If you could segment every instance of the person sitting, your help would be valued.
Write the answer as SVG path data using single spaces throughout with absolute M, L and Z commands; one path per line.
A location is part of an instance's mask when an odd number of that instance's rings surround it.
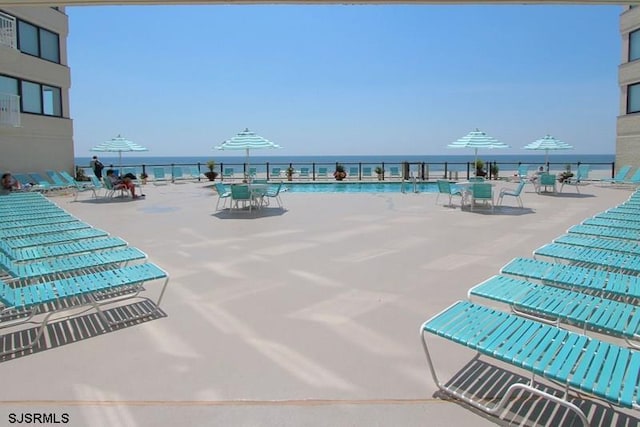
M 132 198 L 144 197 L 146 195 L 142 194 L 139 196 L 135 194 L 135 185 L 132 181 L 130 177 L 126 176 L 122 178 L 118 177 L 113 169 L 107 169 L 106 176 L 109 180 L 113 189 L 116 190 L 120 190 L 125 189 L 131 193 Z
M 2 190 L 7 191 L 13 191 L 20 190 L 21 186 L 19 182 L 10 174 L 12 173 L 7 172 L 2 175 L 1 180 L 1 186 Z
M 545 173 L 544 168 L 544 166 L 540 166 L 536 172 L 534 174 L 529 180 L 532 184 L 533 183 L 536 190 L 537 191 L 539 184 L 540 175 L 541 175 Z

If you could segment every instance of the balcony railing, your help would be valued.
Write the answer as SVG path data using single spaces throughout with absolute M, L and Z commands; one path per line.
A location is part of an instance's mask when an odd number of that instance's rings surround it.
M 4 45 L 9 47 L 15 49 L 17 48 L 16 37 L 16 22 L 15 18 L 5 14 L 0 13 L 0 45 Z
M 21 126 L 20 103 L 20 96 L 0 92 L 0 126 L 8 126 L 19 127 Z

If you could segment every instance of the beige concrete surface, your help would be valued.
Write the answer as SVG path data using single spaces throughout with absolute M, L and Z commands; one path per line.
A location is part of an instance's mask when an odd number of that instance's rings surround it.
M 494 425 L 500 422 L 459 403 L 437 399 L 417 332 L 424 321 L 457 300 L 464 299 L 469 288 L 494 274 L 515 256 L 526 256 L 583 219 L 625 201 L 632 191 L 587 184 L 578 195 L 573 187 L 558 195 L 538 195 L 528 185 L 523 195 L 525 209 L 517 209 L 514 198 L 504 199 L 508 206 L 470 211 L 435 204 L 436 193 L 325 194 L 283 193 L 284 210 L 271 206 L 256 212 L 214 212 L 217 195 L 204 183 L 145 185 L 143 199 L 92 199 L 84 192 L 76 203 L 71 196 L 52 197 L 60 206 L 90 224 L 122 238 L 147 253 L 150 259 L 172 275 L 162 306 L 166 316 L 105 333 L 91 331 L 92 313 L 56 327 L 58 345 L 3 360 L 0 369 L 4 385 L 0 390 L 0 425 L 8 425 L 9 415 L 32 411 L 69 413 L 70 426 L 224 425 L 229 426 L 408 426 Z M 438 369 L 445 381 L 470 362 L 473 354 L 450 342 L 435 342 Z M 159 291 L 154 283 L 146 285 L 149 294 Z M 516 187 L 513 183 L 498 182 L 495 192 L 504 186 Z

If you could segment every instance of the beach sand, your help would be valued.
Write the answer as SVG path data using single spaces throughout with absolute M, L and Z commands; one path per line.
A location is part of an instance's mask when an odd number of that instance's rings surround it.
M 420 324 L 467 294 L 467 289 L 495 274 L 515 256 L 530 257 L 533 250 L 565 232 L 568 227 L 628 199 L 631 190 L 584 184 L 579 195 L 572 186 L 558 195 L 538 195 L 528 185 L 522 196 L 525 208 L 518 209 L 514 198 L 505 199 L 506 207 L 469 211 L 435 204 L 437 194 L 372 194 L 282 193 L 285 210 L 270 206 L 256 213 L 213 211 L 218 197 L 206 182 L 144 186 L 145 199 L 93 200 L 84 192 L 76 203 L 71 196 L 51 197 L 56 203 L 89 224 L 122 238 L 149 255 L 149 259 L 170 273 L 171 279 L 161 307 L 166 316 L 106 333 L 82 332 L 95 317 L 92 313 L 60 324 L 54 330 L 64 345 L 5 360 L 0 366 L 4 385 L 0 391 L 0 424 L 6 423 L 10 414 L 38 411 L 69 414 L 69 426 L 223 425 L 228 426 L 404 426 L 495 425 L 498 421 L 459 403 L 435 398 L 436 387 L 429 373 L 418 334 Z M 474 354 L 450 342 L 435 341 L 434 357 L 444 380 L 455 374 L 471 361 Z M 159 283 L 146 284 L 149 295 L 158 295 Z M 498 182 L 495 189 L 515 187 L 514 183 Z M 504 365 L 507 373 L 518 371 Z

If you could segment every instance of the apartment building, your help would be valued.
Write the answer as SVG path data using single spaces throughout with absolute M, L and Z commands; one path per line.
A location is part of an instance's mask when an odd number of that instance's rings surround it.
M 68 19 L 63 7 L 0 7 L 0 171 L 31 172 L 41 172 L 47 169 L 74 171 L 73 127 L 69 106 L 70 72 L 67 62 Z
M 620 29 L 622 40 L 622 56 L 619 68 L 620 103 L 620 114 L 617 119 L 616 156 L 616 163 L 618 167 L 628 164 L 635 165 L 640 165 L 640 6 L 628 6 L 621 15 L 620 24 Z

